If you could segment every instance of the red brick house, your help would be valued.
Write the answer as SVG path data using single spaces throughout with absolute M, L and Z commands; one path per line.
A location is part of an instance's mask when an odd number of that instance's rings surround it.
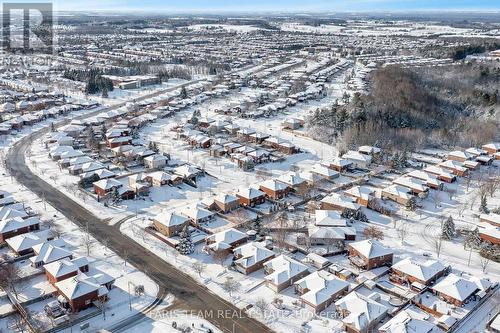
M 226 213 L 236 209 L 240 206 L 240 202 L 237 196 L 236 196 L 229 194 L 223 194 L 216 196 L 214 199 L 214 203 L 217 209 L 224 213 Z
M 266 198 L 266 193 L 254 188 L 244 188 L 244 189 L 237 190 L 239 191 L 235 194 L 237 198 L 238 196 L 239 203 L 243 206 L 253 207 L 260 204 L 264 203 Z
M 156 216 L 153 221 L 153 224 L 156 230 L 157 230 L 162 234 L 168 237 L 171 237 L 179 234 L 189 223 L 189 218 L 184 216 L 169 212 L 167 213 L 162 213 Z
M 82 257 L 69 260 L 65 259 L 44 265 L 45 274 L 49 282 L 53 285 L 58 282 L 77 275 L 80 272 L 84 273 L 89 271 L 89 264 L 87 258 Z
M 265 262 L 275 257 L 275 253 L 271 250 L 267 249 L 262 243 L 255 242 L 251 242 L 238 247 L 233 250 L 234 257 L 233 261 L 237 270 L 243 274 L 247 275 L 258 270 L 262 268 L 264 263 Z
M 16 218 L 6 219 L 0 220 L 0 243 L 2 243 L 7 239 L 14 237 L 18 235 L 27 233 L 33 231 L 40 230 L 40 220 L 36 217 L 32 217 L 24 219 L 20 217 L 14 217 Z
M 268 197 L 274 200 L 278 200 L 283 198 L 287 196 L 291 190 L 291 188 L 286 184 L 279 181 L 272 179 L 274 180 L 269 180 L 264 182 L 260 184 L 259 189 L 265 193 Z
M 447 268 L 439 261 L 435 260 L 419 261 L 411 258 L 407 258 L 398 262 L 391 267 L 391 271 L 390 280 L 397 283 L 404 284 L 412 284 L 417 282 L 425 286 L 430 285 L 447 273 Z
M 433 292 L 448 303 L 453 304 L 456 306 L 461 307 L 471 299 L 475 298 L 478 292 L 483 291 L 488 292 L 492 286 L 491 282 L 488 280 L 476 277 L 472 277 L 465 275 L 457 275 L 452 273 L 441 280 L 431 288 Z
M 348 256 L 351 263 L 361 269 L 370 270 L 374 268 L 384 266 L 388 266 L 392 265 L 393 257 L 393 251 L 390 250 L 381 245 L 378 241 L 370 239 L 357 242 L 350 243 L 348 246 Z

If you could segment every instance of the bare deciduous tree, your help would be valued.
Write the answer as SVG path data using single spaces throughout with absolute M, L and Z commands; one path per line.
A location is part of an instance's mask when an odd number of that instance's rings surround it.
M 199 277 L 201 277 L 203 273 L 206 269 L 206 264 L 202 262 L 196 261 L 194 262 L 193 262 L 191 266 L 193 270 L 197 273 Z
M 382 230 L 381 229 L 374 226 L 369 226 L 363 230 L 363 234 L 365 238 L 370 239 L 384 240 L 384 234 Z

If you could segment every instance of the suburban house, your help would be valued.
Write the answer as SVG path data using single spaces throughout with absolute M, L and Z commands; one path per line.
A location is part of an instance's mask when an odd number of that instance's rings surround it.
M 264 268 L 266 284 L 268 287 L 276 292 L 280 292 L 310 273 L 307 266 L 296 260 L 284 255 L 281 255 L 264 263 Z
M 231 211 L 237 209 L 240 205 L 239 199 L 235 195 L 229 194 L 218 194 L 214 199 L 214 203 L 217 209 L 224 213 L 230 212 Z
M 467 176 L 468 170 L 464 165 L 463 163 L 457 161 L 451 160 L 447 160 L 438 164 L 441 167 L 450 171 L 455 175 L 461 177 Z
M 35 256 L 29 258 L 32 264 L 32 266 L 36 268 L 59 260 L 66 259 L 72 259 L 73 253 L 63 248 L 65 246 L 65 242 L 60 239 L 50 241 L 43 243 L 34 245 L 32 248 Z
M 215 214 L 207 209 L 201 204 L 196 204 L 194 205 L 189 205 L 183 208 L 180 213 L 188 218 L 193 225 L 197 227 L 201 224 L 209 221 L 214 218 Z
M 22 256 L 33 252 L 32 247 L 38 244 L 41 244 L 54 239 L 54 235 L 53 231 L 49 229 L 50 230 L 45 230 L 17 235 L 17 236 L 7 239 L 6 242 L 10 249 L 15 253 L 20 256 Z
M 40 221 L 37 217 L 23 218 L 19 216 L 11 218 L 4 216 L 0 221 L 0 244 L 4 242 L 8 239 L 14 237 L 18 235 L 23 234 L 40 229 Z
M 483 223 L 488 223 L 494 226 L 499 227 L 500 227 L 500 215 L 498 214 L 491 213 L 489 214 L 481 214 L 480 217 L 480 222 Z
M 371 198 L 372 200 L 375 191 L 367 187 L 361 186 L 354 186 L 349 189 L 344 191 L 344 195 L 352 197 L 356 199 L 356 203 L 362 206 L 367 207 L 368 207 L 369 202 Z
M 163 212 L 155 216 L 153 220 L 153 224 L 156 230 L 157 230 L 162 234 L 166 236 L 171 237 L 179 234 L 189 223 L 189 218 L 172 212 Z
M 426 196 L 428 192 L 428 188 L 425 181 L 423 181 L 415 178 L 404 176 L 397 178 L 393 180 L 393 184 L 394 184 L 409 188 L 411 194 L 421 196 Z
M 337 210 L 343 213 L 345 210 L 349 209 L 355 211 L 359 210 L 361 206 L 357 203 L 355 198 L 342 194 L 336 193 L 332 193 L 322 199 L 320 205 L 322 210 Z
M 353 167 L 353 162 L 347 159 L 343 158 L 336 158 L 326 163 L 327 166 L 332 169 L 340 173 L 344 172 L 348 170 Z
M 479 292 L 488 292 L 492 285 L 492 284 L 489 280 L 465 275 L 459 275 L 452 273 L 442 279 L 431 288 L 434 293 L 447 302 L 456 306 L 461 307 L 471 299 L 477 297 Z
M 99 199 L 108 197 L 116 191 L 118 197 L 124 200 L 133 199 L 135 196 L 135 192 L 131 188 L 117 180 L 113 178 L 106 178 L 93 183 L 94 191 Z
M 156 169 L 163 168 L 167 163 L 168 159 L 166 156 L 159 154 L 154 154 L 156 155 L 151 155 L 144 158 L 144 164 L 146 168 L 151 169 Z
M 299 280 L 295 283 L 295 290 L 300 296 L 301 302 L 312 308 L 315 313 L 319 312 L 324 310 L 338 298 L 346 294 L 349 289 L 349 283 L 339 279 L 329 272 L 323 270 L 321 271 L 317 271 Z
M 407 178 L 408 177 L 414 178 L 423 181 L 427 187 L 437 190 L 440 190 L 443 186 L 441 181 L 434 175 L 421 170 L 414 170 L 406 174 Z
M 429 314 L 425 312 L 414 306 L 406 309 L 402 310 L 393 317 L 379 328 L 379 333 L 402 333 L 406 332 L 407 333 L 411 332 L 420 333 L 436 333 L 441 332 L 436 323 L 429 321 Z
M 482 146 L 482 149 L 486 151 L 488 154 L 493 155 L 496 153 L 500 152 L 500 143 L 489 143 L 491 144 L 486 144 Z
M 243 206 L 253 207 L 255 206 L 264 203 L 266 199 L 266 193 L 263 192 L 257 189 L 251 187 L 247 188 L 239 189 L 237 193 L 234 194 L 238 197 L 239 202 Z
M 247 242 L 248 236 L 244 233 L 232 228 L 213 234 L 205 238 L 206 245 L 206 249 L 210 252 L 223 252 L 228 254 L 235 248 Z
M 55 283 L 63 280 L 77 275 L 81 272 L 85 273 L 89 271 L 89 263 L 87 257 L 79 257 L 71 260 L 65 259 L 57 261 L 44 265 L 45 274 L 49 282 L 54 285 Z
M 106 300 L 109 290 L 104 286 L 102 286 L 93 279 L 88 277 L 83 273 L 73 277 L 56 282 L 54 286 L 65 300 L 65 305 L 73 312 L 77 312 L 93 306 L 93 302 L 100 300 Z
M 338 211 L 330 210 L 315 210 L 315 225 L 321 227 L 347 227 L 347 220 L 341 216 L 341 215 Z
M 370 270 L 377 267 L 384 266 L 388 266 L 392 265 L 393 257 L 393 252 L 381 245 L 378 241 L 371 239 L 366 240 L 350 243 L 348 246 L 348 256 L 351 263 L 361 269 Z
M 460 151 L 456 150 L 458 151 L 453 151 L 449 152 L 448 156 L 448 160 L 452 160 L 460 162 L 465 162 L 465 161 L 473 159 L 475 156 L 472 154 L 466 151 Z
M 334 303 L 337 311 L 341 317 L 346 331 L 350 333 L 367 333 L 372 332 L 382 319 L 386 316 L 389 309 L 384 305 L 378 302 L 376 294 L 365 296 L 355 291 L 353 291 Z
M 288 185 L 279 181 L 272 179 L 264 182 L 260 184 L 259 189 L 263 192 L 270 198 L 274 200 L 278 200 L 283 198 L 288 195 L 291 189 Z
M 382 189 L 381 194 L 381 198 L 384 199 L 389 199 L 403 205 L 406 205 L 413 196 L 410 189 L 406 187 L 394 184 L 389 186 Z
M 438 179 L 442 181 L 447 183 L 451 183 L 455 181 L 457 176 L 448 171 L 450 170 L 446 170 L 440 167 L 433 165 L 426 167 L 423 171 L 435 176 Z
M 500 227 L 492 225 L 489 223 L 479 223 L 478 225 L 478 229 L 480 238 L 484 241 L 486 241 L 492 244 L 500 244 Z
M 371 164 L 372 160 L 372 159 L 371 155 L 362 154 L 362 153 L 355 151 L 350 150 L 342 156 L 342 159 L 344 159 L 350 162 L 352 166 L 352 167 L 365 169 Z
M 301 177 L 300 176 L 297 172 L 287 172 L 279 177 L 277 180 L 287 185 L 291 188 L 295 190 L 299 189 L 307 185 L 306 180 Z
M 308 171 L 320 177 L 321 178 L 329 180 L 333 180 L 334 178 L 338 178 L 340 175 L 340 173 L 328 167 L 321 164 L 316 164 L 312 166 L 312 168 Z
M 392 265 L 391 270 L 390 280 L 397 283 L 411 285 L 413 289 L 419 290 L 419 291 L 432 284 L 439 278 L 446 274 L 447 268 L 440 261 L 432 260 L 421 261 L 416 259 L 406 258 Z
M 242 273 L 247 275 L 258 270 L 262 268 L 264 263 L 265 262 L 275 257 L 275 253 L 267 248 L 266 248 L 264 244 L 259 242 L 251 242 L 246 244 L 245 244 L 238 247 L 233 250 L 234 259 L 233 261 L 237 270 Z
M 356 232 L 355 228 L 351 227 L 322 227 L 314 225 L 308 227 L 308 234 L 309 240 L 311 245 L 325 245 L 328 247 L 332 247 L 332 250 L 336 245 L 342 247 L 345 240 L 355 240 L 356 236 Z

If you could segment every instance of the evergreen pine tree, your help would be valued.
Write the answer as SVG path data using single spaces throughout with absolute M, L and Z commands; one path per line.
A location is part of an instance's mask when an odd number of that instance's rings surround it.
M 486 195 L 482 195 L 481 199 L 481 203 L 479 208 L 479 212 L 486 214 L 490 213 L 487 207 L 487 200 Z
M 179 235 L 180 239 L 179 238 L 179 242 L 176 247 L 176 248 L 178 252 L 184 255 L 188 255 L 192 253 L 194 250 L 194 246 L 192 242 L 190 233 L 186 225 Z
M 481 244 L 481 239 L 479 234 L 479 230 L 476 226 L 476 228 L 470 232 L 469 233 L 466 237 L 465 239 L 464 246 L 465 247 L 472 249 L 479 249 Z
M 444 239 L 450 240 L 454 237 L 456 233 L 455 226 L 453 219 L 450 215 L 444 222 L 442 228 L 442 233 L 441 237 Z

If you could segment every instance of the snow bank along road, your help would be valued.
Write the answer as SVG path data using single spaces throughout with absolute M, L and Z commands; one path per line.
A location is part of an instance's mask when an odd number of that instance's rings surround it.
M 173 294 L 176 298 L 176 308 L 191 311 L 195 313 L 206 313 L 210 309 L 213 316 L 209 318 L 205 318 L 224 332 L 236 333 L 273 332 L 268 327 L 256 320 L 249 317 L 233 305 L 216 295 L 211 293 L 205 286 L 201 285 L 177 268 L 167 263 L 121 233 L 117 226 L 111 226 L 102 220 L 47 182 L 31 172 L 25 161 L 25 154 L 32 142 L 47 133 L 49 129 L 45 128 L 31 134 L 20 140 L 11 147 L 7 156 L 7 168 L 17 181 L 48 202 L 69 219 L 81 227 L 88 225 L 89 232 L 99 241 L 107 241 L 110 248 L 153 279 L 159 286 L 161 294 Z M 107 109 L 108 110 L 122 106 L 121 104 Z M 70 121 L 64 121 L 61 125 Z

